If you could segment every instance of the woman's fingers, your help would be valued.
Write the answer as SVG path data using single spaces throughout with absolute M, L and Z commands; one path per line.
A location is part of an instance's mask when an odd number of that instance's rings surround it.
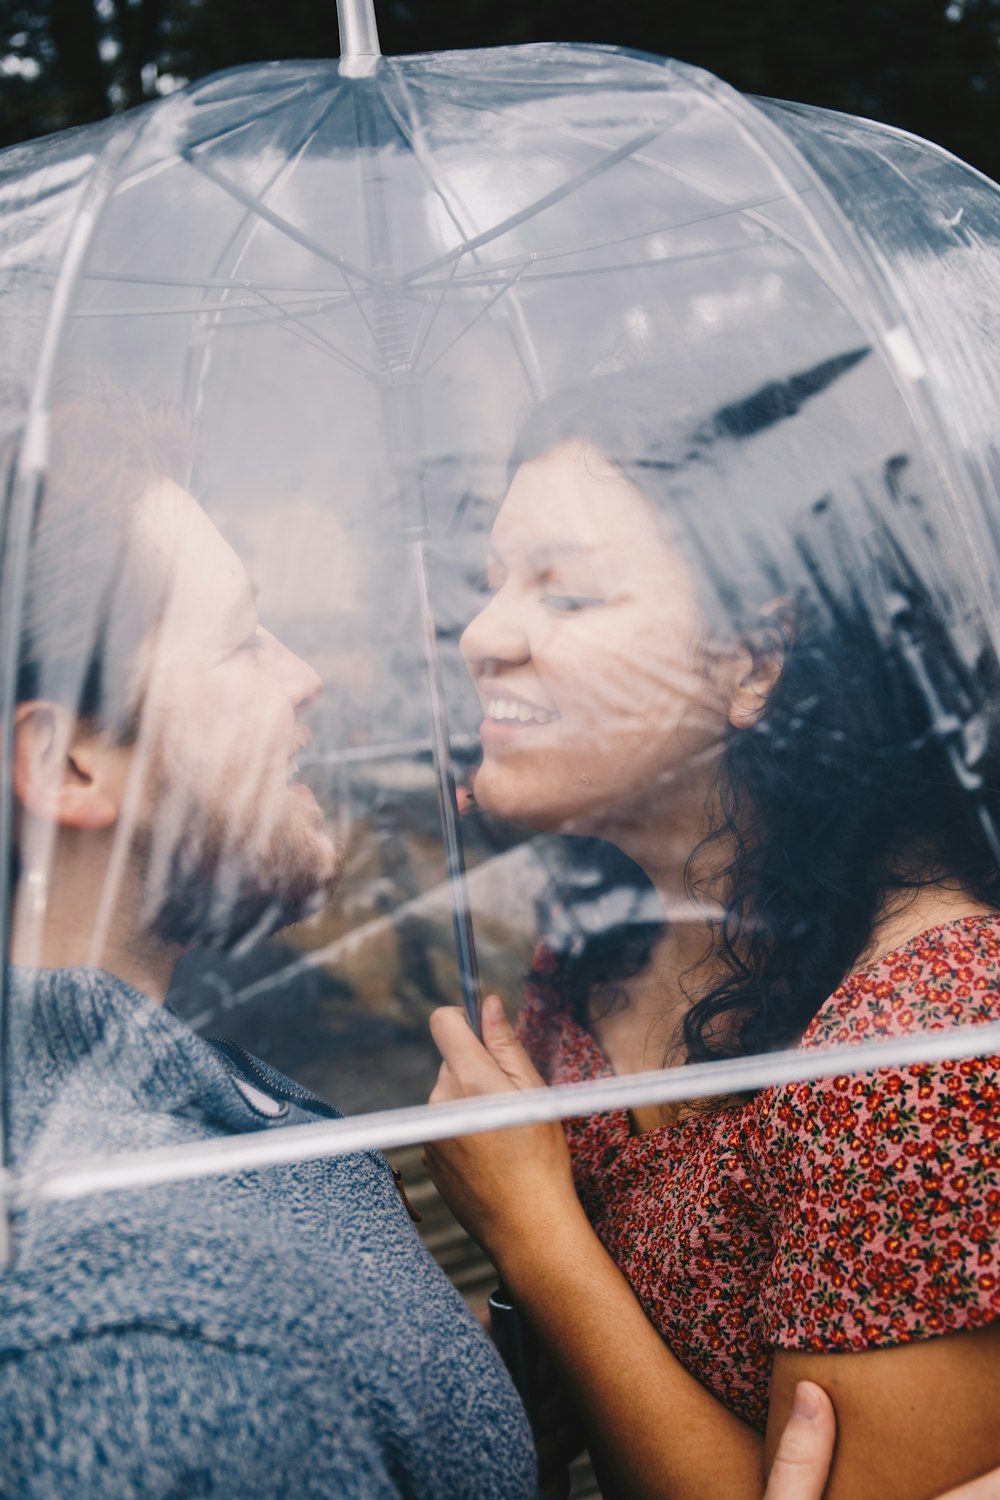
M 490 1054 L 510 1080 L 519 1088 L 544 1087 L 544 1081 L 538 1073 L 512 1027 L 500 998 L 496 995 L 490 995 L 484 1000 L 482 1014 L 483 1042 Z
M 436 1100 L 460 1098 L 481 1093 L 495 1092 L 509 1086 L 504 1075 L 481 1042 L 474 1035 L 462 1010 L 457 1007 L 443 1007 L 434 1011 L 430 1018 L 431 1035 L 443 1059 L 442 1067 L 435 1092 Z
M 501 1001 L 496 995 L 485 998 L 483 1009 L 483 1043 L 475 1037 L 461 1009 L 454 1007 L 439 1008 L 431 1015 L 430 1026 L 433 1039 L 449 1072 L 451 1093 L 444 1092 L 443 1068 L 434 1094 L 435 1101 L 515 1088 L 543 1087 L 543 1081 L 532 1065 L 507 1018 Z
M 443 1061 L 440 1066 L 436 1082 L 427 1102 L 431 1104 L 445 1103 L 462 1096 L 461 1092 L 447 1063 Z
M 824 1391 L 812 1382 L 802 1381 L 796 1387 L 792 1414 L 780 1439 L 768 1480 L 764 1500 L 821 1500 L 831 1464 L 836 1434 L 836 1421 L 832 1403 Z M 965 1495 L 955 1495 L 948 1500 L 966 1500 Z M 969 1500 L 981 1500 L 978 1495 Z

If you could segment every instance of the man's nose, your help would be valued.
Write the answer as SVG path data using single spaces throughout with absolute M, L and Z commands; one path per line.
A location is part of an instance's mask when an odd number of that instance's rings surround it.
M 467 626 L 460 639 L 460 650 L 471 671 L 482 670 L 489 662 L 520 663 L 530 658 L 530 648 L 522 613 L 507 586 L 498 590 Z
M 272 648 L 275 654 L 275 669 L 295 707 L 296 714 L 305 714 L 312 708 L 323 692 L 324 684 L 316 670 L 277 638 L 272 636 Z

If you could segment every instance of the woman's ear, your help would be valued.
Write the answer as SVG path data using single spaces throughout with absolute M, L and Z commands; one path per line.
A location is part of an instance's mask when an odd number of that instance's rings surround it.
M 730 693 L 728 718 L 735 729 L 748 729 L 758 722 L 783 671 L 786 647 L 790 638 L 791 601 L 781 597 L 762 607 L 761 614 L 765 622 L 761 629 L 746 639 L 737 659 L 733 687 Z
M 745 668 L 730 695 L 728 718 L 732 726 L 737 729 L 750 728 L 758 721 L 765 709 L 771 692 L 781 675 L 782 660 L 774 655 L 758 658 L 747 652 L 742 661 Z
M 16 799 L 26 813 L 60 826 L 82 830 L 99 830 L 113 826 L 118 816 L 119 806 L 112 763 L 115 753 L 104 736 L 87 729 L 70 710 L 49 700 L 34 700 L 17 704 L 14 723 L 13 786 Z

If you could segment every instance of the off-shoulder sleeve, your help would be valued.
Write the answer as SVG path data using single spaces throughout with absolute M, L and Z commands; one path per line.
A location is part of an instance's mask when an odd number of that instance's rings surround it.
M 1000 1056 L 929 1064 L 792 1085 L 771 1091 L 761 1115 L 761 1172 L 774 1232 L 775 1256 L 761 1294 L 765 1336 L 777 1347 L 818 1351 L 884 1347 L 977 1327 L 1000 1317 Z

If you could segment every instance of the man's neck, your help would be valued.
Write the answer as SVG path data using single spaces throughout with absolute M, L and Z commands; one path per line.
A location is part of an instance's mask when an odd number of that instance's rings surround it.
M 15 903 L 11 943 L 11 961 L 20 966 L 45 969 L 96 968 L 113 975 L 156 1002 L 163 1003 L 181 950 L 145 935 L 138 915 L 135 884 L 126 873 L 117 883 L 114 899 L 110 899 L 109 870 L 56 857 L 42 887 L 29 877 L 20 882 Z

